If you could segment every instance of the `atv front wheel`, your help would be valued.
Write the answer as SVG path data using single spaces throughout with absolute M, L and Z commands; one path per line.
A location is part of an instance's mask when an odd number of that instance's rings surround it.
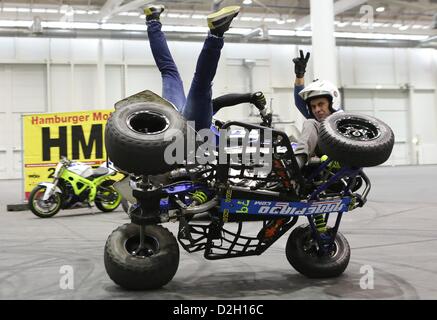
M 365 115 L 342 112 L 338 112 L 331 115 L 322 122 L 319 134 L 319 146 L 323 153 L 327 155 L 332 159 L 346 165 L 358 167 L 369 167 L 379 165 L 387 161 L 391 154 L 394 144 L 394 135 L 390 127 L 382 121 L 376 118 Z
M 145 248 L 139 250 L 140 238 L 140 226 L 130 223 L 117 228 L 108 238 L 105 246 L 104 257 L 104 262 L 106 270 L 110 278 L 116 283 L 122 287 L 131 290 L 141 290 L 156 289 L 161 287 L 171 281 L 177 270 L 179 262 L 179 248 L 175 237 L 167 229 L 157 225 L 146 225 L 144 230 Z
M 299 226 L 292 231 L 288 239 L 286 246 L 286 256 L 290 264 L 300 273 L 310 278 L 328 278 L 337 277 L 341 275 L 347 267 L 350 259 L 350 247 L 346 239 L 341 233 L 337 232 L 334 243 L 329 252 L 321 254 L 316 240 L 313 238 L 310 226 Z M 332 231 L 328 228 L 328 233 Z

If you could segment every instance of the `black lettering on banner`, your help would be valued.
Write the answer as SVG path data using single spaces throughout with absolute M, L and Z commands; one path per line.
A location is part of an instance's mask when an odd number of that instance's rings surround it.
M 67 156 L 67 126 L 60 126 L 58 129 L 59 134 L 59 138 L 50 138 L 50 127 L 42 127 L 42 147 L 43 161 L 51 161 L 51 148 L 59 148 L 60 156 Z
M 48 177 L 49 179 L 53 179 L 54 177 L 55 168 L 49 168 L 48 171 L 49 171 L 49 175 Z
M 96 147 L 95 158 L 103 158 L 103 128 L 102 124 L 93 124 L 90 131 L 90 135 L 87 143 L 84 135 L 83 128 L 81 125 L 72 126 L 72 159 L 79 159 L 80 157 L 79 147 L 81 147 L 84 155 L 84 159 L 90 159 L 92 154 L 94 143 Z

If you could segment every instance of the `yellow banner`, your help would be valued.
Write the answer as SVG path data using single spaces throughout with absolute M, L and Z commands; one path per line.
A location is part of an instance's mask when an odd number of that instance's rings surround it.
M 24 192 L 27 199 L 31 191 L 39 182 L 48 181 L 52 182 L 54 169 L 61 156 L 65 156 L 69 159 L 83 162 L 93 166 L 97 166 L 106 161 L 106 154 L 104 140 L 104 133 L 106 122 L 112 111 L 113 110 L 95 110 L 89 111 L 43 114 L 33 114 L 23 116 L 23 140 Z

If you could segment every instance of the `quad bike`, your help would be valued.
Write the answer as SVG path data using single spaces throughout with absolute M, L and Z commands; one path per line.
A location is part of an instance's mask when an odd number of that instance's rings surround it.
M 29 197 L 28 204 L 31 211 L 37 216 L 43 218 L 51 217 L 58 213 L 60 209 L 68 209 L 86 205 L 90 206 L 94 202 L 97 208 L 104 212 L 110 212 L 114 210 L 119 206 L 121 199 L 121 195 L 114 189 L 113 185 L 116 181 L 112 177 L 118 172 L 105 162 L 99 167 L 95 169 L 86 164 L 69 160 L 63 156 L 56 167 L 53 176 L 55 181 L 39 183 L 32 191 Z
M 342 112 L 331 115 L 322 124 L 319 136 L 319 146 L 325 156 L 317 161 L 311 161 L 300 170 L 290 141 L 285 133 L 266 126 L 233 121 L 222 124 L 220 135 L 235 128 L 247 130 L 246 137 L 239 148 L 220 148 L 213 152 L 215 160 L 204 164 L 170 164 L 164 160 L 166 149 L 174 140 L 186 146 L 186 122 L 170 103 L 148 90 L 116 103 L 115 109 L 106 126 L 106 146 L 108 154 L 116 167 L 130 173 L 120 184 L 120 191 L 132 204 L 129 209 L 130 223 L 119 227 L 108 237 L 104 252 L 105 268 L 110 278 L 121 287 L 134 290 L 154 289 L 164 286 L 174 277 L 179 265 L 179 245 L 189 253 L 201 251 L 208 260 L 260 255 L 296 224 L 299 217 L 307 218 L 308 224 L 294 228 L 288 238 L 285 253 L 290 264 L 300 273 L 311 278 L 339 277 L 347 267 L 350 257 L 350 248 L 346 239 L 338 230 L 343 214 L 364 205 L 372 185 L 362 168 L 381 164 L 389 158 L 394 144 L 394 133 L 385 123 L 372 117 Z M 249 136 L 252 131 L 257 131 L 258 150 L 270 156 L 271 161 L 268 172 L 256 171 L 262 165 L 246 154 Z M 179 221 L 177 238 L 160 224 Z M 256 221 L 260 228 L 256 235 L 243 232 L 249 221 Z M 206 223 L 196 222 L 195 216 L 208 215 Z M 224 163 L 217 160 L 224 155 L 228 161 Z

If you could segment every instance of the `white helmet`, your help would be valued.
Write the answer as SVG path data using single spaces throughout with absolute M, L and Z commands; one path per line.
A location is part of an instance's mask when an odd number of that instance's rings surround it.
M 306 102 L 309 113 L 312 114 L 310 107 L 309 108 L 308 103 L 312 98 L 321 97 L 327 97 L 330 101 L 330 106 L 331 112 L 336 112 L 341 110 L 341 99 L 340 94 L 338 89 L 335 85 L 328 81 L 324 80 L 316 80 L 310 84 L 303 89 L 299 92 L 299 96 Z

